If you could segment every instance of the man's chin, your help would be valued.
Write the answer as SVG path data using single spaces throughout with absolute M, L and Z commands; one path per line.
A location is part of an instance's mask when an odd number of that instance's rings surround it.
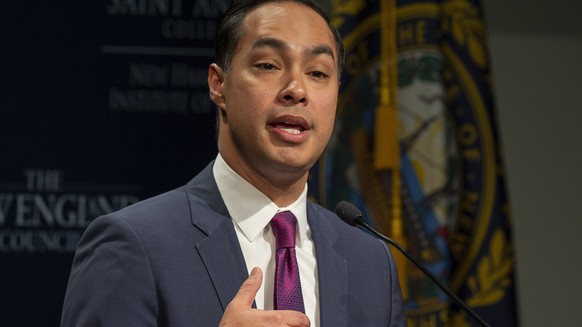
M 287 174 L 292 175 L 301 176 L 307 173 L 315 163 L 315 161 L 311 160 L 302 159 L 298 157 L 278 157 L 273 159 L 275 160 L 270 160 L 271 164 L 270 165 L 271 169 L 275 170 L 283 174 Z

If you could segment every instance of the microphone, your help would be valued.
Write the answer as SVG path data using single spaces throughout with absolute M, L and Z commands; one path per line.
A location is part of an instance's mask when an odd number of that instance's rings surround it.
M 458 305 L 468 313 L 483 327 L 491 327 L 480 317 L 451 290 L 446 286 L 429 270 L 419 262 L 407 251 L 398 243 L 380 233 L 364 221 L 362 212 L 350 202 L 342 201 L 336 205 L 335 211 L 337 216 L 349 225 L 354 226 L 359 225 L 381 239 L 394 247 L 407 258 L 426 275 L 439 287 Z

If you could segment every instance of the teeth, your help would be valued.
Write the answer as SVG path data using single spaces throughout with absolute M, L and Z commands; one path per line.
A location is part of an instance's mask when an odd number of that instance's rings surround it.
M 281 129 L 289 133 L 294 134 L 300 134 L 301 132 L 300 130 L 292 128 L 283 128 Z

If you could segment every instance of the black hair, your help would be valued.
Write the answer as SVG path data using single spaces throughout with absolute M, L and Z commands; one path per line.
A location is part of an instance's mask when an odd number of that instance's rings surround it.
M 345 56 L 345 49 L 340 35 L 336 28 L 332 25 L 326 12 L 315 2 L 310 0 L 234 0 L 232 4 L 224 14 L 218 26 L 215 38 L 215 61 L 225 72 L 229 71 L 232 59 L 239 43 L 245 32 L 243 22 L 246 16 L 254 9 L 267 3 L 293 2 L 305 5 L 313 10 L 317 13 L 324 19 L 333 35 L 336 44 L 336 48 L 338 55 L 337 63 L 338 67 L 338 79 L 344 66 Z

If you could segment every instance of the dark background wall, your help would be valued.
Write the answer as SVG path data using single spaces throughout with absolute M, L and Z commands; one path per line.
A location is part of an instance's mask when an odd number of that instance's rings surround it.
M 88 223 L 97 216 L 184 184 L 216 156 L 214 108 L 210 104 L 206 82 L 207 67 L 212 62 L 214 31 L 217 20 L 231 0 L 97 1 L 26 1 L 3 2 L 0 15 L 2 48 L 0 64 L 0 308 L 0 326 L 58 326 L 63 298 L 76 243 Z

